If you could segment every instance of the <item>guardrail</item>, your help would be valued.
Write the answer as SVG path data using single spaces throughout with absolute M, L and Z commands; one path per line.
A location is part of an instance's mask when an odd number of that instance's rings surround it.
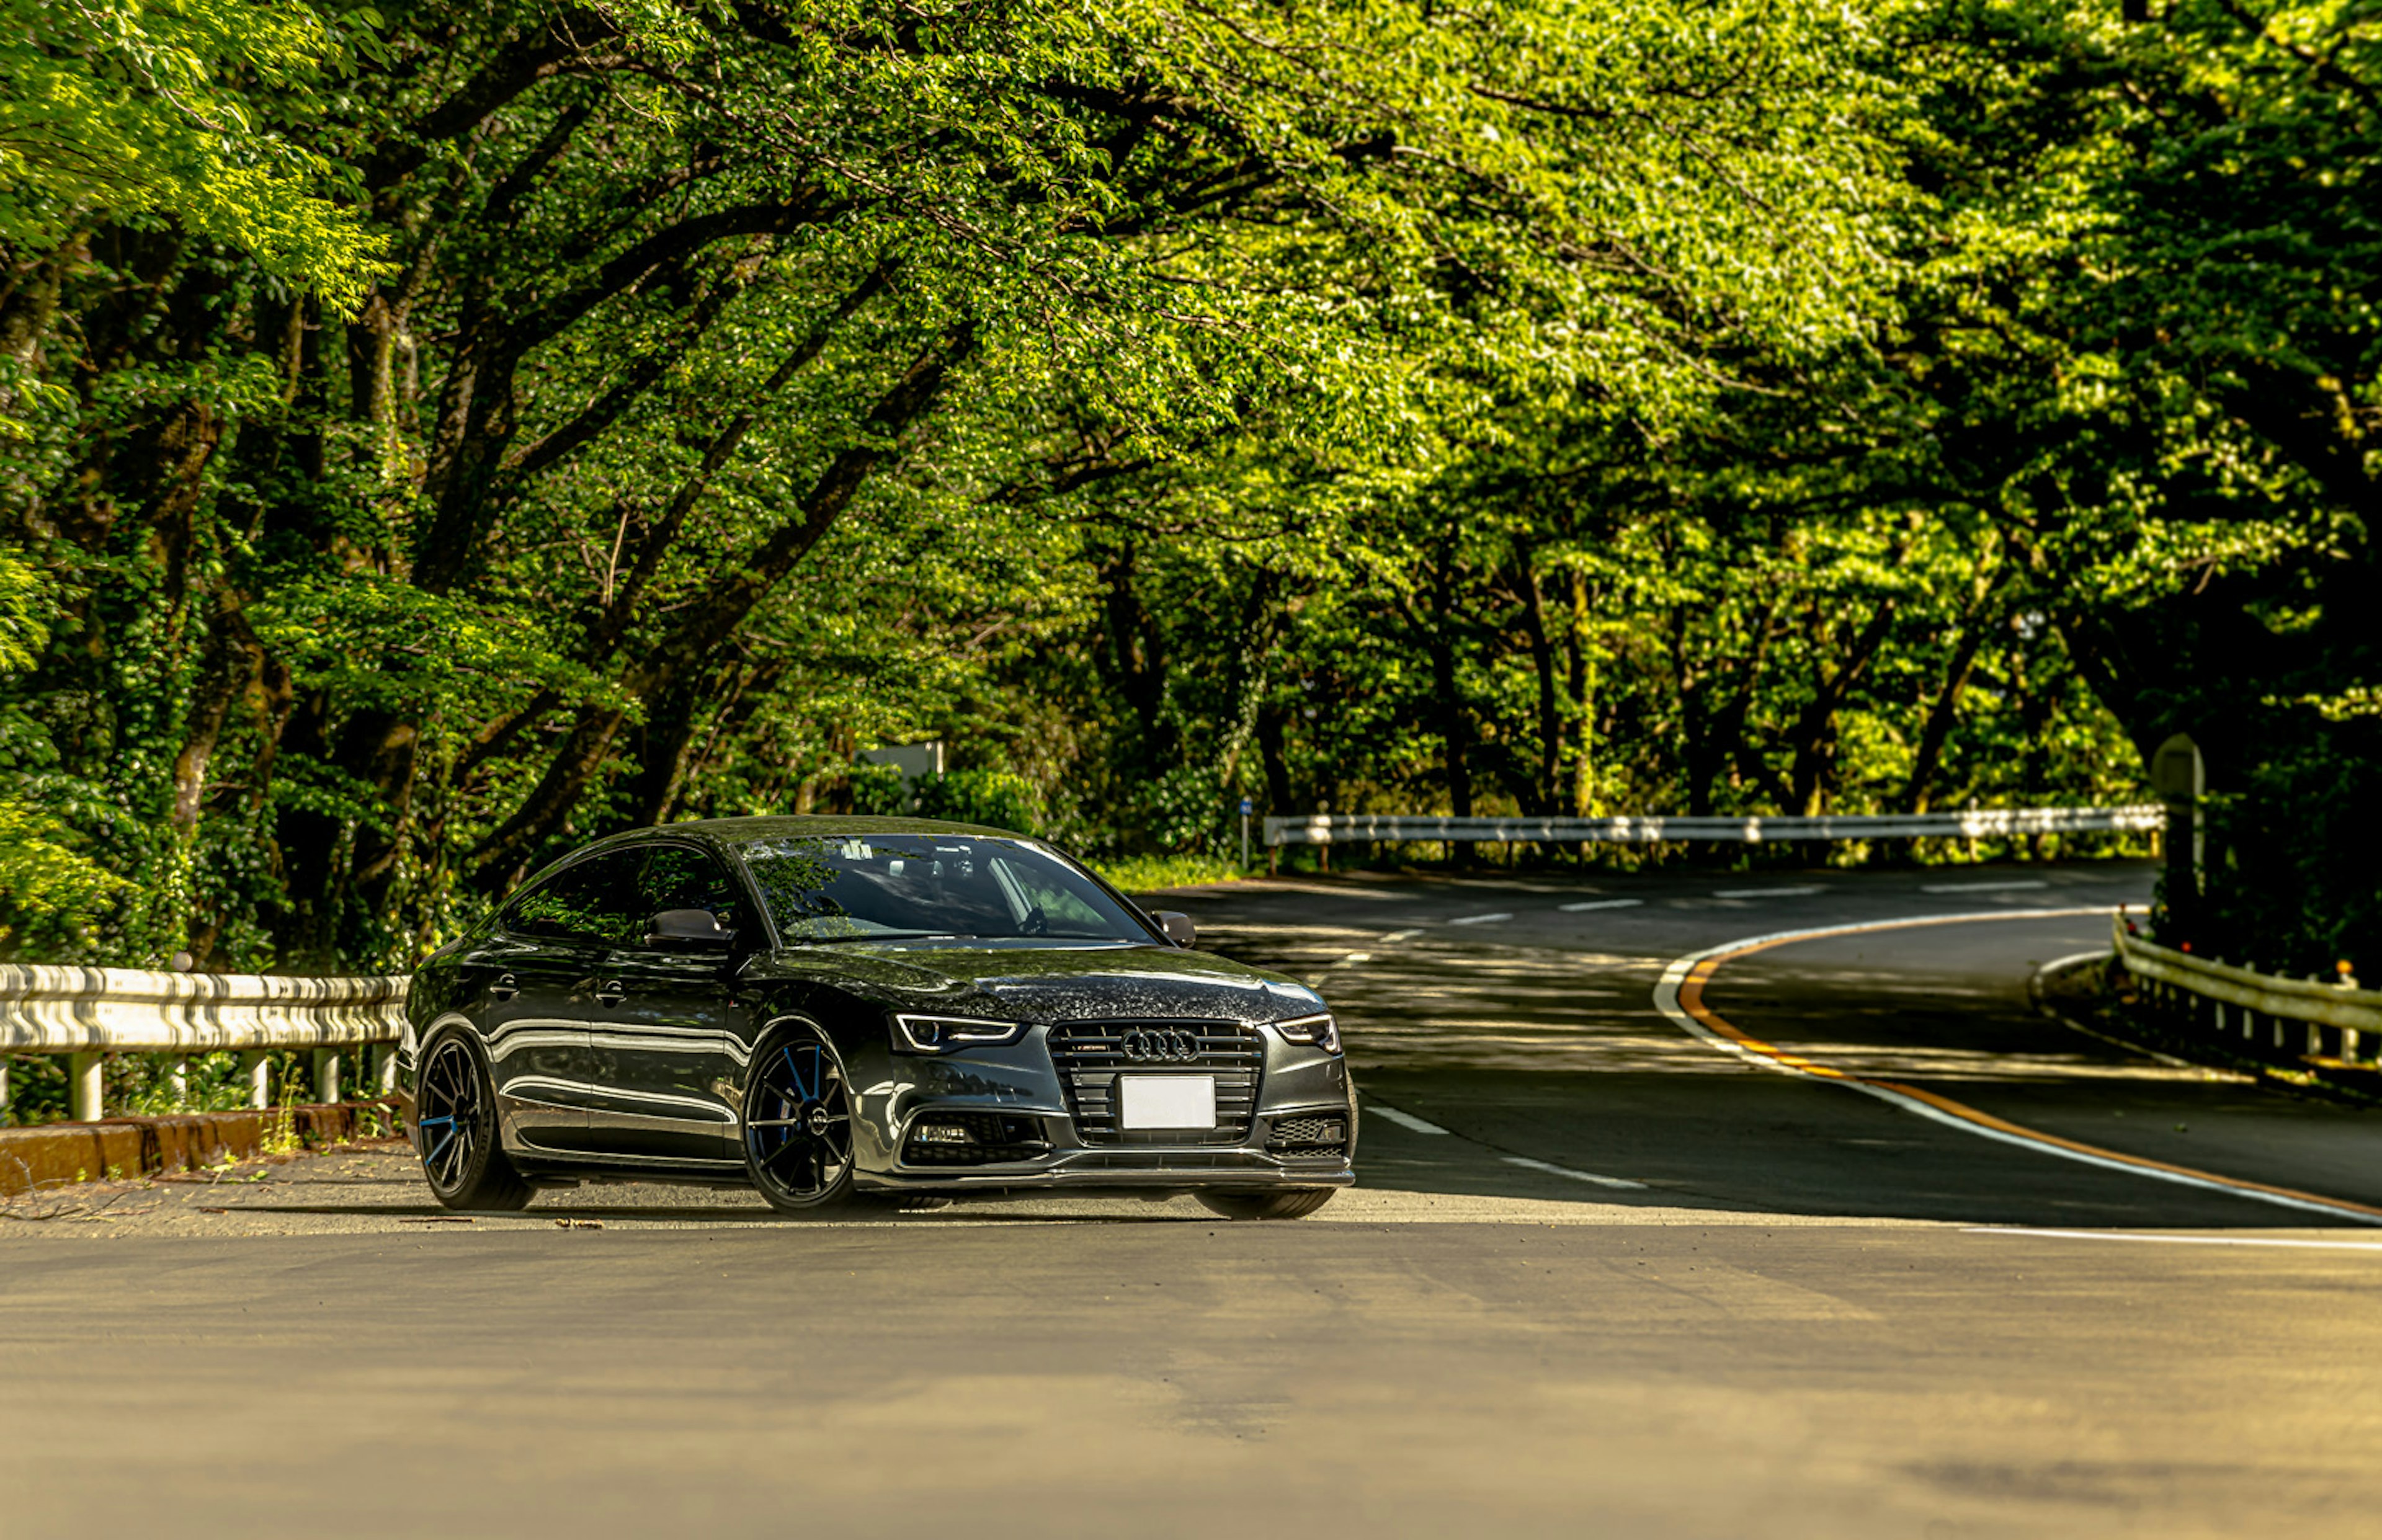
M 1357 841 L 1478 843 L 1519 842 L 1576 843 L 1643 843 L 1704 841 L 1759 843 L 1786 840 L 1933 837 L 1979 838 L 2087 832 L 2148 832 L 2164 828 L 2167 810 L 2158 803 L 2108 807 L 1954 811 L 1924 813 L 1755 817 L 1624 815 L 1600 818 L 1340 814 L 1270 816 L 1263 820 L 1263 842 L 1270 848 Z
M 402 976 L 310 978 L 240 974 L 183 973 L 141 970 L 0 964 L 0 1054 L 62 1054 L 69 1056 L 70 1105 L 75 1121 L 91 1121 L 101 1116 L 104 1057 L 111 1053 L 154 1052 L 183 1059 L 194 1054 L 241 1051 L 252 1106 L 267 1106 L 266 1049 L 312 1048 L 317 1101 L 338 1102 L 339 1050 L 368 1045 L 375 1047 L 370 1076 L 382 1093 L 395 1089 L 395 1045 L 402 1035 L 408 979 Z M 8 1101 L 6 1058 L 0 1058 L 0 1106 Z
M 2113 923 L 2116 959 L 2135 979 L 2138 990 L 2153 1006 L 2195 1028 L 2292 1053 L 2302 1059 L 2325 1065 L 2375 1067 L 2376 1048 L 2382 1048 L 2382 993 L 2356 988 L 2353 981 L 2295 980 L 2273 976 L 2158 946 L 2129 932 L 2121 914 Z

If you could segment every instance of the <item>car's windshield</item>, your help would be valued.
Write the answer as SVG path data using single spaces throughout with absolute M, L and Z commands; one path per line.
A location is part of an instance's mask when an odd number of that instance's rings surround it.
M 798 943 L 915 937 L 1025 938 L 1148 943 L 1151 935 L 1123 906 L 1056 854 L 1030 841 L 944 836 L 874 835 L 767 838 L 744 847 L 743 855 L 782 939 Z

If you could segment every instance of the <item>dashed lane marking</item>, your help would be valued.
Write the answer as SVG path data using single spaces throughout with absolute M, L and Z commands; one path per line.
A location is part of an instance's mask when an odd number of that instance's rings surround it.
M 1371 961 L 1373 953 L 1364 951 L 1352 951 L 1329 966 L 1335 968 L 1343 968 Z
M 1568 903 L 1558 906 L 1559 911 L 1565 912 L 1578 912 L 1641 906 L 1644 900 L 1634 898 L 1618 898 Z
M 1613 1189 L 1645 1190 L 1646 1184 L 1642 1182 L 1582 1171 L 1524 1156 L 1505 1155 L 1500 1158 L 1506 1164 Z
M 1515 917 L 1511 911 L 1504 911 L 1451 918 L 1447 923 L 1452 925 L 1471 925 L 1493 923 L 1509 921 Z
M 1382 1117 L 1395 1124 L 1415 1132 L 1429 1135 L 1447 1135 L 1449 1131 L 1434 1123 L 1395 1108 L 1374 1102 L 1368 1102 L 1363 1110 Z
M 2012 880 L 1922 885 L 1920 892 L 1930 894 L 1952 894 L 1974 892 L 2036 890 L 2048 887 L 2049 883 L 2040 880 Z
M 1963 1234 L 2031 1237 L 2187 1245 L 2266 1247 L 2382 1253 L 2382 1243 L 2263 1237 L 2219 1237 L 2004 1227 L 1965 1227 Z
M 1719 898 L 1731 899 L 1815 895 L 1826 890 L 1819 886 L 1786 886 L 1722 890 L 1715 891 L 1712 896 Z
M 1420 929 L 1404 929 L 1387 935 L 1381 937 L 1382 944 L 1393 944 L 1412 939 L 1421 934 Z
M 1780 932 L 1741 939 L 1676 958 L 1665 969 L 1652 994 L 1657 1009 L 1700 1042 L 1762 1068 L 1829 1081 L 1966 1133 L 2107 1169 L 2366 1224 L 2382 1225 L 2382 1209 L 2135 1156 L 2025 1128 L 1917 1086 L 1861 1077 L 1796 1055 L 1750 1036 L 1702 1003 L 1702 990 L 1721 962 L 1764 949 L 1800 941 L 1895 929 L 2009 920 L 2036 920 L 2110 913 L 2106 907 L 1992 911 L 1919 917 Z

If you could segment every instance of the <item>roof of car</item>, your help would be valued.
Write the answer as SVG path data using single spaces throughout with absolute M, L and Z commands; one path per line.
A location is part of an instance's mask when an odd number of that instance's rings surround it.
M 743 845 L 768 838 L 795 837 L 829 837 L 858 835 L 915 835 L 937 834 L 1013 838 L 1031 837 L 1016 832 L 981 825 L 928 819 L 833 814 L 829 815 L 783 815 L 689 820 L 637 830 L 613 837 L 613 840 L 628 840 L 642 837 L 681 836 L 692 835 L 731 845 Z

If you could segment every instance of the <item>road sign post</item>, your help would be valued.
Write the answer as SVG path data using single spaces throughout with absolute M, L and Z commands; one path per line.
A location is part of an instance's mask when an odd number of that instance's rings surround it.
M 2188 938 L 2198 910 L 2204 857 L 2204 839 L 2197 805 L 2204 791 L 2204 763 L 2194 740 L 2180 732 L 2163 741 L 2152 757 L 2152 783 L 2166 808 L 2166 824 L 2163 841 L 2166 872 L 2163 897 L 2179 935 Z
M 1250 837 L 1250 821 L 1253 811 L 1253 800 L 1245 796 L 1239 800 L 1238 809 L 1240 819 L 1241 850 L 1240 869 L 1245 873 L 1250 869 L 1251 860 Z

